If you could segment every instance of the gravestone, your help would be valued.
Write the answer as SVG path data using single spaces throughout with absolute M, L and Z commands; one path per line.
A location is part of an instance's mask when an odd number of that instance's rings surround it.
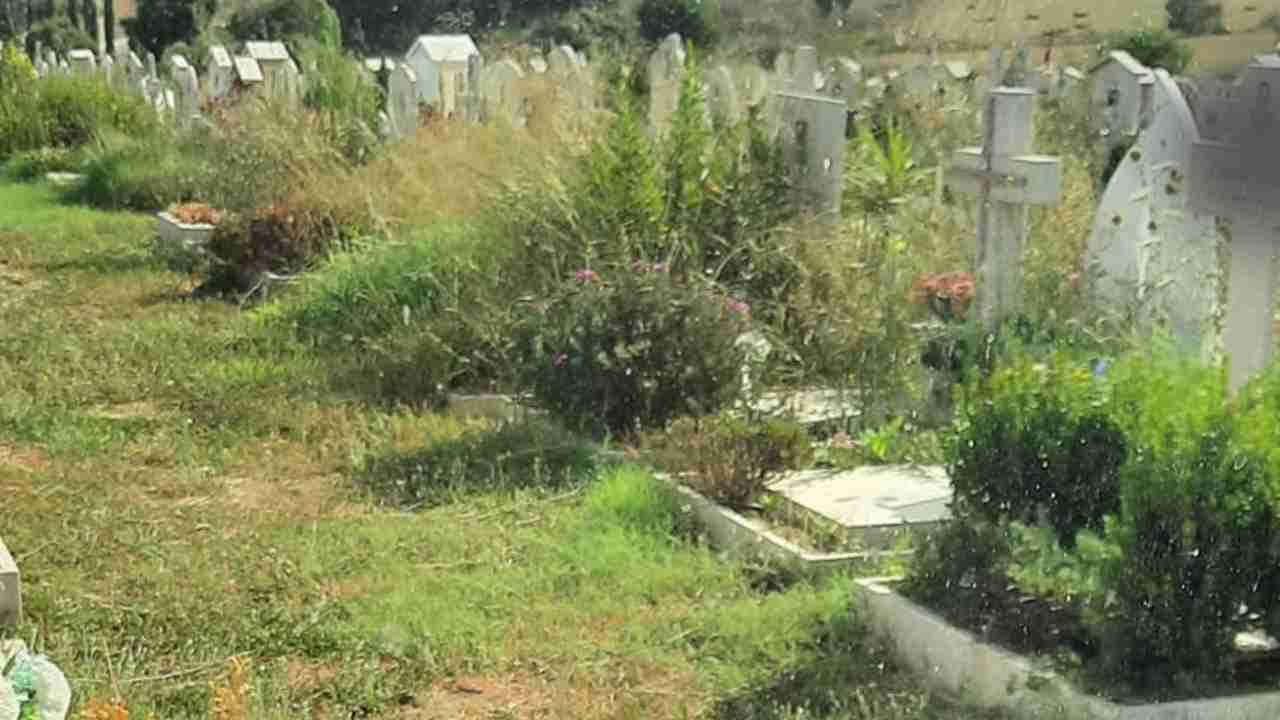
M 685 64 L 686 55 L 680 35 L 673 33 L 667 37 L 655 51 L 649 61 L 647 69 L 650 86 L 650 124 L 653 135 L 658 138 L 665 136 L 670 128 L 671 122 L 677 108 L 686 69 Z
M 173 78 L 177 88 L 175 112 L 179 127 L 188 128 L 192 126 L 201 113 L 201 101 L 198 76 L 194 68 L 189 64 L 175 64 L 173 71 Z
M 209 50 L 206 73 L 206 85 L 205 92 L 211 100 L 219 100 L 227 96 L 231 91 L 234 85 L 236 77 L 235 65 L 228 50 L 223 45 L 212 45 Z
M 825 90 L 828 95 L 835 98 L 843 99 L 849 107 L 855 106 L 860 99 L 863 82 L 863 69 L 860 64 L 846 57 L 840 57 L 828 65 L 826 73 L 828 81 Z
M 706 97 L 709 111 L 715 123 L 724 126 L 733 126 L 739 121 L 739 100 L 732 73 L 726 65 L 720 65 L 708 73 Z
M 1149 115 L 1154 78 L 1150 70 L 1133 58 L 1129 53 L 1117 50 L 1110 53 L 1106 59 L 1094 67 L 1090 72 L 1092 85 L 1091 106 L 1096 117 L 1100 118 L 1100 130 L 1106 152 L 1110 153 L 1117 147 L 1130 143 L 1137 137 Z
M 1191 157 L 1190 188 L 1192 206 L 1202 212 L 1215 214 L 1229 225 L 1230 262 L 1223 334 L 1224 349 L 1229 358 L 1230 385 L 1234 392 L 1265 366 L 1273 351 L 1274 298 L 1275 276 L 1272 262 L 1280 239 L 1280 121 L 1280 104 L 1273 95 L 1280 86 L 1280 56 L 1257 57 L 1245 70 L 1240 101 L 1235 110 L 1234 135 L 1225 141 L 1200 140 L 1194 143 Z
M 101 60 L 100 65 L 100 73 L 105 83 L 113 87 L 117 84 L 117 75 L 115 71 L 115 66 L 114 59 L 109 55 L 104 55 Z
M 16 625 L 20 621 L 22 608 L 21 597 L 20 575 L 19 568 L 0 537 L 0 627 Z
M 553 49 L 547 56 L 548 68 L 546 75 L 552 79 L 556 90 L 555 94 L 562 128 L 577 129 L 585 122 L 594 104 L 589 71 L 583 64 L 580 56 L 570 46 L 560 46 Z M 679 87 L 677 83 L 675 93 L 678 102 Z
M 484 97 L 482 91 L 482 77 L 485 66 L 483 56 L 476 54 L 467 56 L 466 85 L 463 100 L 464 113 L 466 122 L 473 124 L 480 124 L 484 119 L 485 114 L 484 105 Z
M 995 330 L 1003 320 L 1012 319 L 1021 305 L 1021 253 L 1028 231 L 1027 204 L 1049 205 L 1057 201 L 1061 186 L 1061 167 L 1057 158 L 1030 154 L 1034 133 L 1035 92 L 1021 88 L 999 87 L 989 92 L 984 105 L 984 138 L 982 147 L 959 149 L 945 181 L 955 190 L 976 195 L 978 204 L 976 309 L 978 318 L 984 327 Z
M 235 85 L 239 86 L 241 92 L 258 93 L 265 87 L 265 77 L 257 60 L 248 56 L 235 56 L 233 60 L 235 75 Z
M 92 51 L 85 49 L 77 49 L 69 51 L 66 62 L 76 76 L 84 78 L 89 78 L 94 76 L 97 71 L 97 61 Z
M 1086 275 L 1092 279 L 1093 300 L 1098 306 L 1125 310 L 1135 306 L 1143 325 L 1165 324 L 1181 350 L 1208 360 L 1216 350 L 1216 323 L 1221 272 L 1217 253 L 1223 242 L 1213 214 L 1199 213 L 1190 207 L 1186 180 L 1190 170 L 1190 155 L 1198 136 L 1191 110 L 1175 80 L 1163 68 L 1155 71 L 1154 117 L 1110 179 L 1097 211 L 1086 251 Z
M 844 151 L 846 142 L 847 106 L 844 101 L 807 94 L 778 93 L 777 100 L 781 145 L 794 187 L 803 203 L 812 207 L 821 220 L 834 221 L 840 217 L 844 169 Z
M 390 123 L 391 136 L 396 139 L 401 139 L 415 134 L 420 124 L 420 114 L 418 102 L 417 84 L 418 80 L 415 71 L 407 64 L 401 64 L 392 72 L 389 82 L 387 113 Z
M 527 119 L 524 115 L 524 85 L 525 75 L 519 64 L 510 58 L 506 58 L 484 69 L 481 79 L 481 92 L 484 98 L 484 112 L 486 122 L 498 121 L 514 127 L 525 127 Z
M 57 54 L 53 49 L 48 49 L 45 56 L 46 63 L 51 69 L 51 71 L 59 67 L 59 58 Z
M 34 66 L 36 73 L 38 77 L 47 77 L 50 73 L 50 68 L 43 58 L 39 58 L 36 62 Z
M 536 74 L 542 74 L 546 73 L 548 69 L 548 65 L 545 59 L 540 55 L 535 54 L 529 58 L 529 68 Z
M 752 64 L 740 67 L 736 74 L 736 86 L 739 90 L 739 97 L 743 107 L 750 109 L 760 109 L 768 102 L 770 81 L 768 72 L 756 65 Z
M 276 88 L 277 97 L 281 99 L 290 107 L 300 107 L 304 94 L 303 77 L 295 61 L 290 58 L 282 64 L 279 76 L 279 81 Z
M 821 83 L 821 73 L 819 65 L 819 56 L 816 47 L 810 46 L 802 46 L 797 48 L 793 57 L 793 64 L 791 68 L 791 75 L 784 83 L 784 91 L 796 94 L 814 94 Z
M 146 77 L 151 80 L 155 80 L 158 79 L 158 70 L 156 57 L 154 53 L 148 52 L 145 59 L 145 69 Z

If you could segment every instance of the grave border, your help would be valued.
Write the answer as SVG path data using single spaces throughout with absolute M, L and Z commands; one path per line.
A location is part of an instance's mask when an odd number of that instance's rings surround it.
M 1187 718 L 1245 720 L 1268 720 L 1280 716 L 1280 690 L 1204 699 L 1124 705 L 1081 692 L 1060 675 L 1042 668 L 1044 664 L 984 641 L 968 631 L 952 625 L 936 613 L 896 592 L 891 586 L 902 579 L 897 577 L 857 578 L 859 604 L 873 633 L 886 640 L 895 656 L 921 679 L 942 691 L 963 696 L 984 708 L 1002 708 L 1038 717 L 1052 711 L 1069 717 L 1097 718 L 1101 720 L 1183 720 Z

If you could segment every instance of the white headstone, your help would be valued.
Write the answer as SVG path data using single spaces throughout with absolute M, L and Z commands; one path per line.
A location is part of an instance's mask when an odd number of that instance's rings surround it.
M 736 124 L 739 120 L 739 100 L 732 73 L 727 66 L 721 65 L 708 72 L 706 97 L 710 112 L 715 122 L 728 126 Z
M 1230 362 L 1230 384 L 1235 391 L 1265 366 L 1272 353 L 1275 277 L 1272 263 L 1280 236 L 1280 117 L 1280 104 L 1273 95 L 1280 86 L 1280 55 L 1257 58 L 1245 71 L 1234 136 L 1225 142 L 1204 140 L 1194 143 L 1191 159 L 1190 190 L 1193 207 L 1218 216 L 1228 223 L 1230 238 L 1230 263 L 1223 343 Z
M 1187 186 L 1191 152 L 1198 135 L 1191 111 L 1175 81 L 1163 70 L 1155 70 L 1155 109 L 1152 121 L 1111 177 L 1098 209 L 1086 252 L 1086 271 L 1094 280 L 1095 302 L 1126 311 L 1135 306 L 1146 326 L 1164 323 L 1183 350 L 1208 360 L 1216 349 L 1216 322 L 1221 275 L 1218 255 L 1221 239 L 1214 215 L 1198 213 L 1189 205 Z
M 1093 111 L 1100 121 L 1100 129 L 1104 138 L 1104 145 L 1108 151 L 1115 147 L 1129 143 L 1136 138 L 1144 123 L 1144 110 L 1149 111 L 1148 103 L 1154 88 L 1154 78 L 1150 70 L 1124 51 L 1112 51 L 1106 60 L 1094 67 L 1091 72 L 1093 89 L 1091 102 Z
M 145 59 L 145 69 L 147 77 L 153 80 L 158 79 L 158 70 L 156 57 L 154 53 L 148 52 Z
M 22 608 L 20 580 L 20 573 L 17 565 L 4 543 L 0 537 L 0 627 L 13 625 L 20 621 Z
M 104 81 L 109 85 L 115 87 L 119 79 L 115 70 L 115 63 L 113 58 L 109 55 L 104 55 L 101 60 L 100 67 L 100 71 Z
M 647 67 L 650 86 L 650 124 L 656 138 L 664 136 L 670 128 L 672 118 L 677 108 L 685 72 L 685 61 L 686 57 L 681 36 L 673 33 L 667 37 L 651 56 Z
M 93 77 L 97 71 L 97 61 L 95 56 L 92 51 L 85 49 L 75 49 L 68 52 L 68 65 L 78 77 L 86 78 Z
M 234 86 L 236 73 L 233 59 L 228 50 L 222 45 L 212 45 L 209 50 L 209 56 L 206 65 L 206 84 L 205 93 L 213 100 L 218 100 L 228 95 Z
M 844 101 L 807 94 L 780 93 L 777 97 L 782 150 L 793 179 L 793 186 L 800 193 L 802 202 L 813 207 L 822 219 L 835 221 L 840 216 L 844 169 L 844 151 L 846 143 L 847 107 Z
M 417 84 L 418 80 L 415 71 L 407 64 L 401 64 L 392 72 L 389 82 L 387 114 L 390 121 L 391 136 L 396 139 L 401 139 L 415 134 L 420 124 L 420 114 L 418 102 Z
M 177 89 L 175 111 L 178 124 L 182 127 L 190 127 L 201 114 L 201 100 L 198 77 L 194 68 L 188 64 L 176 66 L 173 71 L 173 76 Z
M 978 199 L 977 266 L 978 273 L 976 304 L 979 319 L 984 327 L 993 330 L 1019 310 L 1021 298 L 1021 255 L 1028 229 L 1027 204 L 1049 205 L 1057 202 L 1061 186 L 1061 167 L 1057 158 L 1030 154 L 1034 135 L 1035 92 L 1026 89 L 1001 87 L 989 92 L 984 104 L 984 139 L 982 147 L 961 149 L 955 153 L 953 166 L 946 183 L 958 191 L 976 195 Z

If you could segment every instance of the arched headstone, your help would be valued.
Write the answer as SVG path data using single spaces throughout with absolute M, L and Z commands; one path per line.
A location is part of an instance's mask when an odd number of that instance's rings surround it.
M 721 65 L 708 72 L 707 81 L 707 91 L 706 95 L 709 110 L 715 122 L 730 126 L 736 124 L 739 120 L 739 100 L 732 73 L 727 66 Z
M 510 58 L 506 58 L 484 69 L 481 79 L 481 92 L 484 99 L 485 116 L 486 121 L 495 120 L 509 124 L 514 127 L 523 127 L 527 119 L 523 114 L 525 107 L 523 86 L 525 75 L 519 64 Z
M 1118 309 L 1136 308 L 1145 324 L 1165 324 L 1182 349 L 1206 358 L 1215 350 L 1217 341 L 1216 322 L 1221 275 L 1217 253 L 1223 241 L 1213 216 L 1197 212 L 1191 207 L 1187 187 L 1191 150 L 1199 135 L 1191 112 L 1177 83 L 1163 69 L 1154 72 L 1154 114 L 1150 126 L 1143 131 L 1110 180 L 1098 207 L 1086 254 L 1086 272 L 1093 279 L 1094 301 Z
M 390 77 L 387 100 L 387 112 L 391 136 L 397 140 L 415 134 L 420 124 L 416 72 L 407 64 L 400 64 L 392 73 Z

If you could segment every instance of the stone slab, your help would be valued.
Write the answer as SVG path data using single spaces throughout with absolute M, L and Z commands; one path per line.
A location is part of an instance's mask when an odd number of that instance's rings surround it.
M 17 565 L 1 538 L 0 541 L 0 627 L 17 624 L 21 617 L 22 606 L 21 601 L 20 574 Z
M 802 508 L 834 522 L 849 530 L 870 530 L 940 522 L 950 518 L 949 504 L 954 496 L 945 468 L 937 466 L 865 466 L 851 471 L 817 470 L 787 474 L 770 485 L 769 489 Z
M 856 394 L 846 390 L 824 389 L 812 389 L 793 391 L 766 391 L 751 403 L 751 410 L 764 415 L 780 415 L 788 417 L 803 425 L 809 426 L 855 418 L 861 416 L 861 409 L 856 400 Z

